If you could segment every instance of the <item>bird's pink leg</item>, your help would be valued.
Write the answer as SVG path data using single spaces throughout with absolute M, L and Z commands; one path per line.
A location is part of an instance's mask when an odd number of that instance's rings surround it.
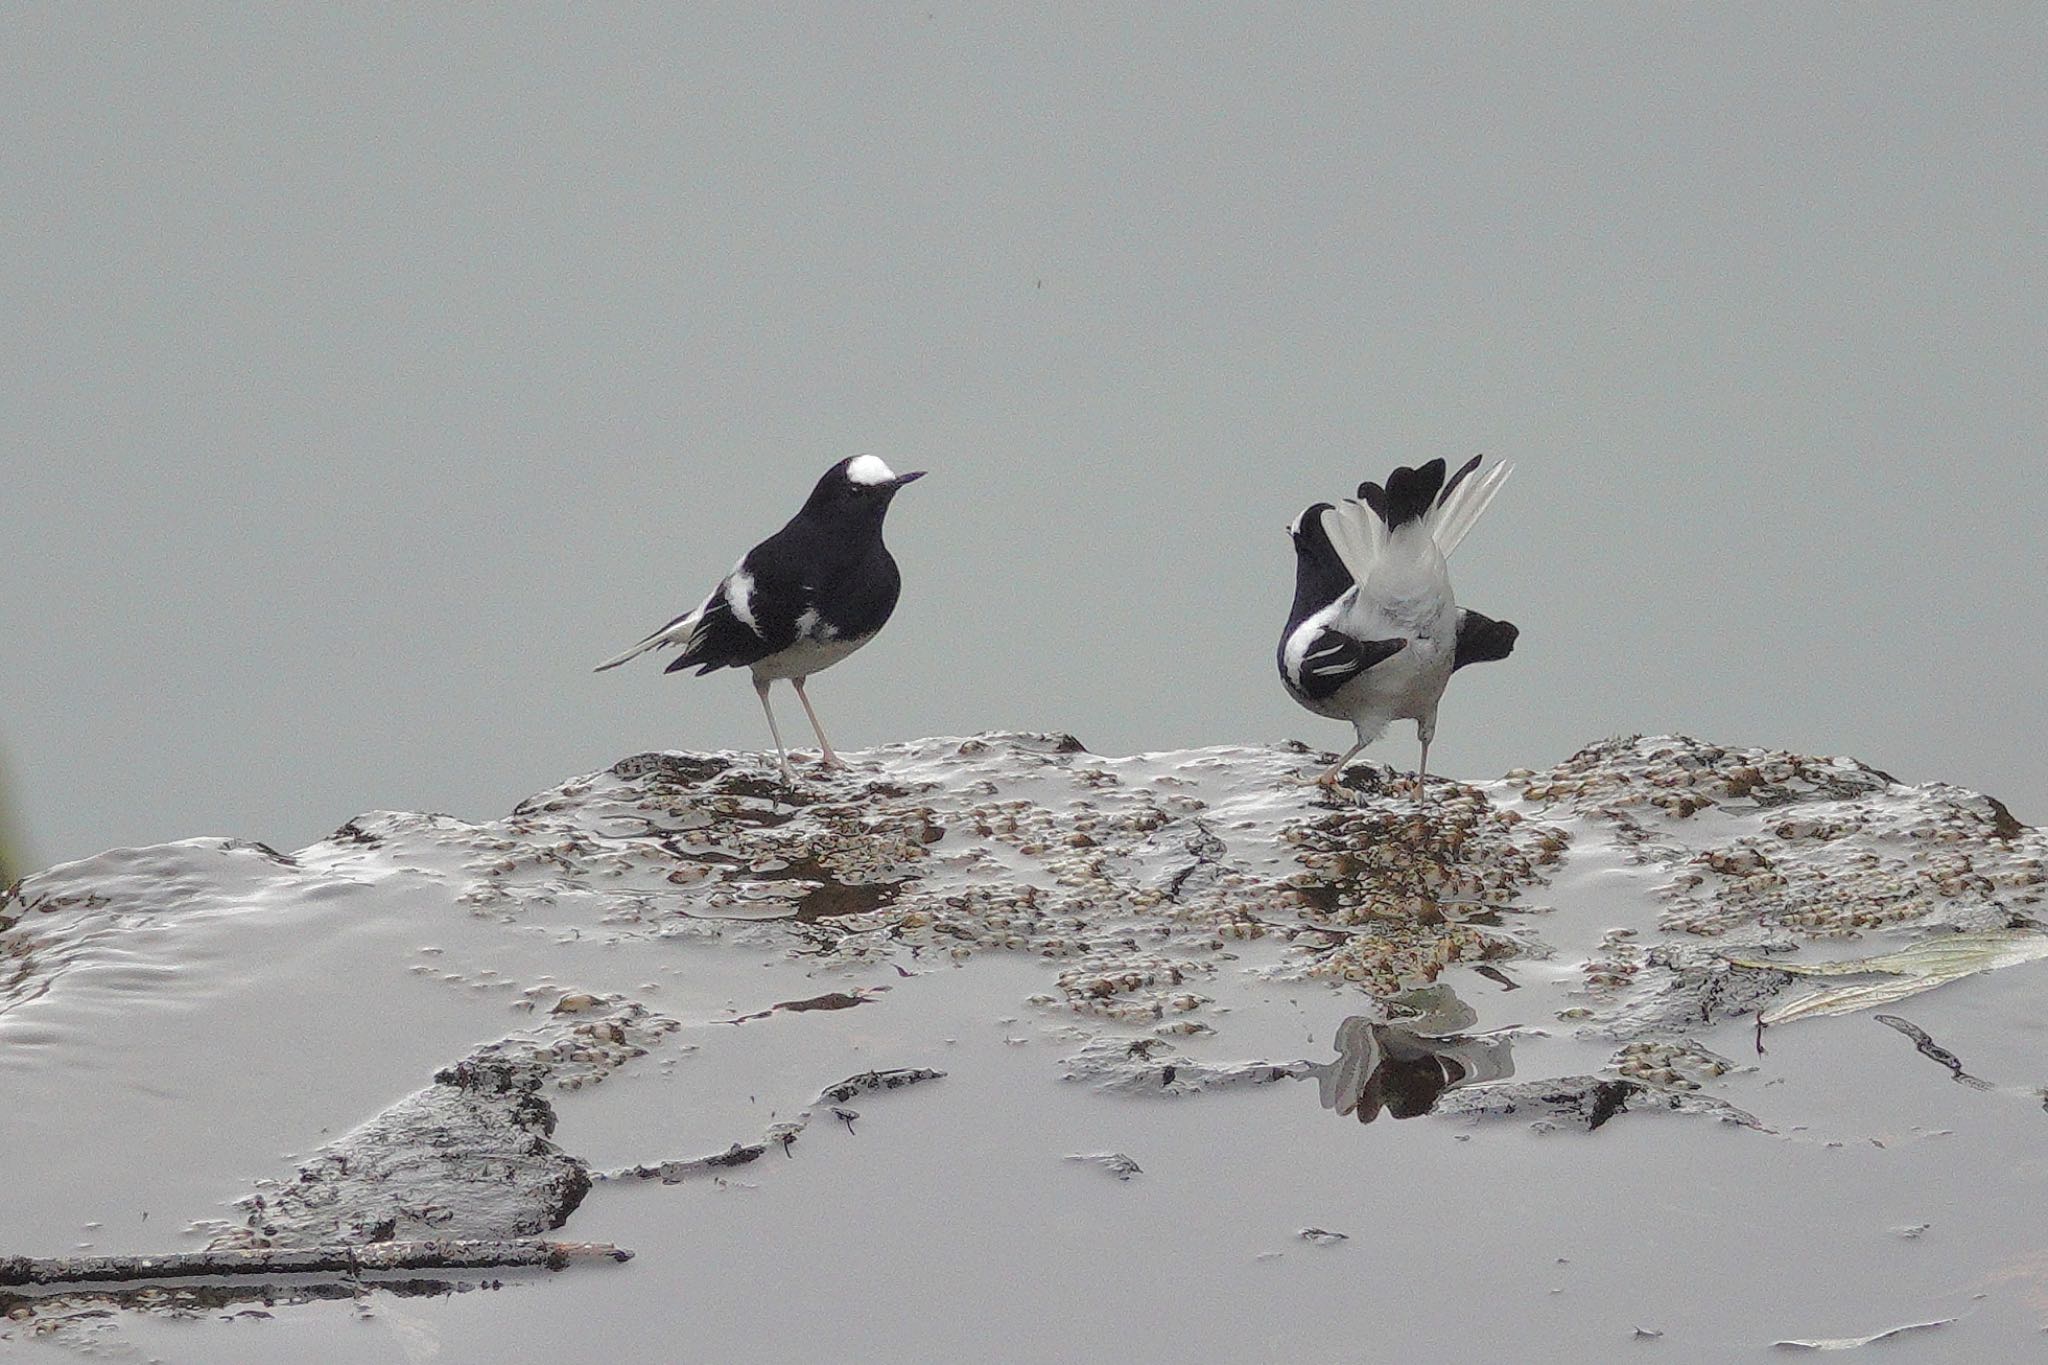
M 821 767 L 836 768 L 846 766 L 832 748 L 805 691 L 805 679 L 800 677 L 792 679 L 793 686 L 809 718 L 821 747 Z
M 1318 785 L 1333 789 L 1340 787 L 1342 771 L 1345 766 L 1365 745 L 1361 742 L 1356 744 L 1342 755 L 1333 765 L 1316 779 Z
M 794 784 L 794 774 L 790 766 L 769 699 L 769 680 L 756 677 L 754 687 L 761 701 L 777 750 L 782 775 L 785 783 Z

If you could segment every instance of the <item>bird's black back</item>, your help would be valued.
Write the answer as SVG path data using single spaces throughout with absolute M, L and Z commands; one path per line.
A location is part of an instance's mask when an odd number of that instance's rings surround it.
M 891 616 L 900 592 L 900 572 L 881 535 L 889 494 L 865 494 L 842 478 L 843 462 L 823 478 L 802 509 L 774 535 L 752 549 L 716 595 L 690 645 L 665 671 L 696 667 L 700 675 L 720 668 L 750 665 L 793 646 L 809 626 L 811 637 L 828 627 L 836 639 L 857 640 L 876 633 Z M 747 597 L 751 626 L 732 608 L 727 590 L 741 573 L 751 581 Z

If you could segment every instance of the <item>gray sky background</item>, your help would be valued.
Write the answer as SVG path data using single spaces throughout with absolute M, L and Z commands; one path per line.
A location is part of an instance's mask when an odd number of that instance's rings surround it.
M 889 631 L 813 689 L 841 747 L 998 727 L 1070 728 L 1101 753 L 1295 736 L 1337 748 L 1349 731 L 1293 707 L 1270 661 L 1290 590 L 1289 517 L 1401 462 L 1486 451 L 1521 468 L 1454 563 L 1461 600 L 1523 626 L 1513 661 L 1460 674 L 1442 712 L 1439 767 L 1469 777 L 1551 762 L 1606 733 L 1663 730 L 1862 757 L 1907 779 L 1955 779 L 2048 819 L 2039 734 L 2048 606 L 2042 546 L 2048 163 L 2048 25 L 2039 6 L 989 7 L 12 7 L 0 21 L 1 452 L 0 739 L 32 848 L 44 860 L 207 832 L 301 845 L 369 807 L 499 814 L 534 789 L 648 747 L 762 747 L 767 736 L 745 679 L 588 668 L 693 602 L 841 456 L 868 451 L 933 474 L 899 499 L 889 530 L 907 585 Z M 1372 755 L 1414 764 L 1405 724 Z

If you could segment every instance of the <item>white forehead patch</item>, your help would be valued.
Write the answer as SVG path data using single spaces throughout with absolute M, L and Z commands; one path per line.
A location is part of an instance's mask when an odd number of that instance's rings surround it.
M 853 484 L 870 485 L 893 482 L 896 476 L 882 459 L 873 455 L 863 455 L 851 460 L 846 469 L 846 476 Z

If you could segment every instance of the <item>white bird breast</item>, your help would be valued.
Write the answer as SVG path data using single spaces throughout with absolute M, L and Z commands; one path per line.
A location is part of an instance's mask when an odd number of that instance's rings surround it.
M 871 636 L 854 639 L 801 639 L 786 649 L 757 661 L 752 667 L 752 673 L 758 679 L 772 680 L 808 677 L 840 661 L 865 644 Z

